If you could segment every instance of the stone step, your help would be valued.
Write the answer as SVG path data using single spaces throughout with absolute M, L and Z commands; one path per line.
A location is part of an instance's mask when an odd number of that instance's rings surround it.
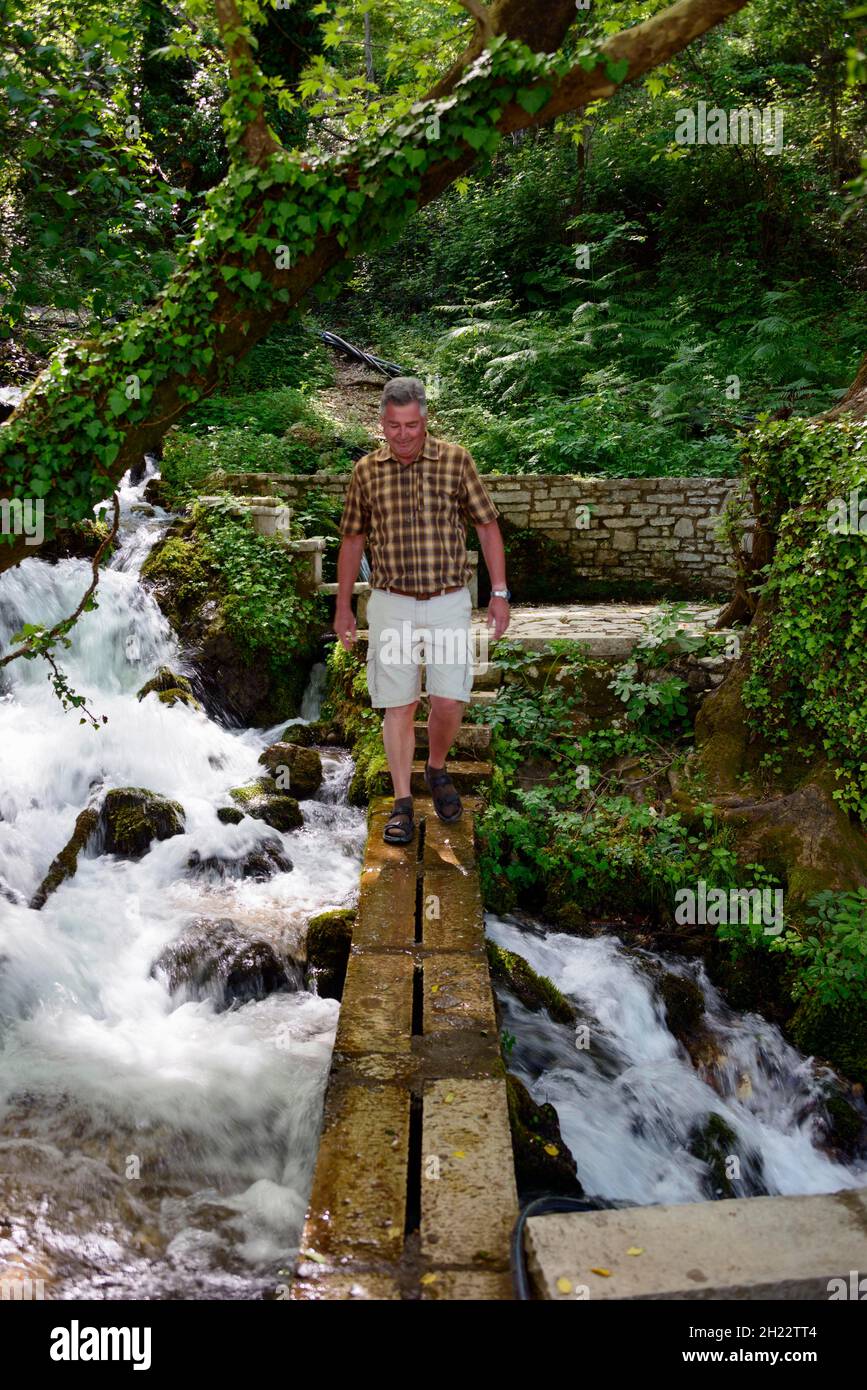
M 471 793 L 477 788 L 490 782 L 492 774 L 492 764 L 485 761 L 454 761 L 448 760 L 447 769 L 459 794 Z M 413 761 L 411 776 L 411 792 L 413 796 L 431 795 L 424 779 L 425 760 Z
M 491 738 L 491 728 L 485 725 L 462 724 L 458 730 L 449 757 L 455 751 L 471 760 L 482 760 L 490 750 Z M 426 752 L 429 747 L 427 723 L 418 720 L 414 725 L 417 752 Z

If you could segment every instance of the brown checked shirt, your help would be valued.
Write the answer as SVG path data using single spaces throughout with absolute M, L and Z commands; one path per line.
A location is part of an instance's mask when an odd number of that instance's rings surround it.
M 400 464 L 387 443 L 356 461 L 347 492 L 340 525 L 341 535 L 367 534 L 372 588 L 394 588 L 424 594 L 468 584 L 472 573 L 466 554 L 466 520 L 482 526 L 500 515 L 483 484 L 470 453 L 462 447 L 426 434 L 421 452 L 410 464 Z

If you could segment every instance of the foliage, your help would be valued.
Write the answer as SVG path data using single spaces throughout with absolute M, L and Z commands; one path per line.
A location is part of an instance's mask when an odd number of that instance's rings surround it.
M 771 949 L 783 952 L 799 962 L 800 968 L 791 989 L 792 998 L 796 1001 L 813 995 L 820 1005 L 862 1004 L 867 992 L 867 887 L 854 892 L 837 893 L 827 890 L 815 895 L 807 905 L 814 910 L 805 918 L 805 928 L 814 928 L 808 935 L 791 929 L 771 943 Z
M 751 656 L 751 671 L 744 687 L 744 701 L 761 736 L 782 754 L 801 739 L 806 728 L 836 766 L 839 785 L 834 795 L 846 809 L 867 820 L 867 765 L 863 753 L 867 731 L 867 592 L 867 519 L 860 509 L 867 492 L 867 424 L 851 420 L 829 422 L 764 422 L 746 441 L 746 473 L 753 480 L 765 515 L 778 532 L 777 549 L 763 593 L 772 608 L 773 620 Z

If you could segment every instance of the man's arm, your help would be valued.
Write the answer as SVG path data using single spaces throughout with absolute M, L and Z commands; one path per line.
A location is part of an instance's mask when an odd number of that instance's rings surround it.
M 349 650 L 355 641 L 357 636 L 355 617 L 351 605 L 353 590 L 359 571 L 361 558 L 367 538 L 365 533 L 352 533 L 344 536 L 338 553 L 337 566 L 337 577 L 338 589 L 335 608 L 334 629 L 345 650 Z
M 491 588 L 503 588 L 508 587 L 506 583 L 506 566 L 503 540 L 498 521 L 495 519 L 485 524 L 476 524 L 475 528 L 479 537 L 491 582 Z

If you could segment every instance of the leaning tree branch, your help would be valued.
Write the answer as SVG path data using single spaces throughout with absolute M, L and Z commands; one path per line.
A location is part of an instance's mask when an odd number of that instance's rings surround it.
M 213 330 L 209 365 L 180 363 L 154 384 L 145 420 L 114 421 L 104 394 L 96 396 L 99 415 L 121 432 L 118 451 L 109 463 L 90 467 L 88 482 L 94 502 L 107 493 L 144 452 L 155 449 L 168 426 L 191 408 L 190 387 L 201 397 L 216 388 L 230 364 L 238 361 L 301 301 L 328 271 L 362 250 L 363 240 L 346 249 L 335 231 L 317 233 L 309 250 L 285 268 L 276 268 L 273 255 L 263 246 L 254 251 L 228 250 L 216 253 L 209 265 L 256 272 L 271 292 L 266 306 L 258 307 L 236 285 L 215 274 L 213 300 L 202 322 Z M 491 106 L 501 110 L 495 126 L 502 134 L 547 124 L 557 116 L 613 95 L 619 84 L 606 75 L 606 62 L 627 63 L 625 82 L 632 82 L 681 51 L 685 46 L 744 7 L 749 0 L 681 0 L 656 16 L 609 39 L 599 50 L 600 61 L 590 72 L 578 65 L 562 77 L 541 79 L 548 99 L 534 114 L 515 100 L 498 103 L 496 82 L 491 82 Z M 63 351 L 64 360 L 101 361 L 126 372 L 124 351 L 135 337 L 141 361 L 153 360 L 177 331 L 177 312 L 197 267 L 193 253 L 171 279 L 161 297 L 137 318 L 85 344 L 73 344 Z M 542 9 L 530 0 L 496 0 L 487 8 L 495 33 L 527 44 L 535 52 L 556 52 L 576 18 L 574 0 L 551 0 Z M 0 432 L 0 466 L 9 430 L 7 452 L 14 452 L 23 434 L 49 438 L 57 386 L 47 370 L 35 382 Z M 420 174 L 414 205 L 427 206 L 478 160 L 478 152 L 465 141 L 459 153 L 435 161 Z M 235 0 L 216 0 L 233 68 L 245 80 L 254 61 L 245 34 L 238 35 Z M 268 153 L 286 156 L 267 127 L 260 105 L 242 141 L 252 163 L 267 162 Z M 450 93 L 484 53 L 479 27 L 465 56 L 432 88 L 425 100 L 432 102 Z M 254 235 L 269 195 L 252 186 L 239 216 L 244 234 Z M 71 461 L 64 464 L 63 484 L 86 478 L 90 449 L 84 438 Z M 22 538 L 0 545 L 0 572 L 33 553 Z M 341 157 L 341 176 L 350 188 L 358 188 L 360 168 Z M 0 497 L 22 494 L 22 478 L 0 478 Z M 56 527 L 75 515 L 61 505 L 50 516 Z M 70 374 L 71 390 L 86 390 L 78 376 Z M 375 223 L 377 193 L 367 194 Z M 294 194 L 303 212 L 303 188 Z

